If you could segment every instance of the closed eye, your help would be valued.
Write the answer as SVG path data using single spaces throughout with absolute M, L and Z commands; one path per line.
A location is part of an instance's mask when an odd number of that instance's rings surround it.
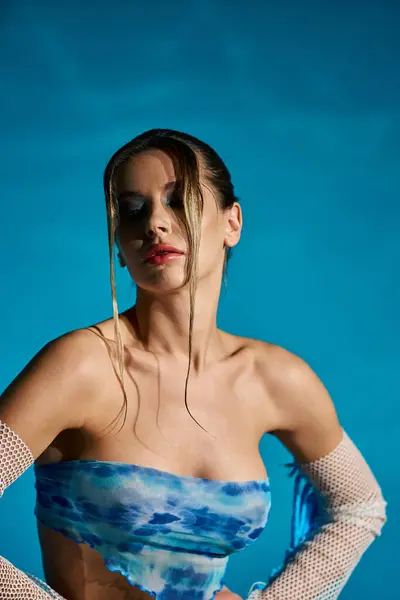
M 131 201 L 121 204 L 119 208 L 120 215 L 122 218 L 127 217 L 136 217 L 145 212 L 146 205 L 145 201 L 141 200 Z
M 183 201 L 181 197 L 178 193 L 175 193 L 170 196 L 167 200 L 171 208 L 178 209 L 182 209 L 184 206 Z
M 133 218 L 144 217 L 150 209 L 150 201 L 147 200 L 141 197 L 132 197 L 132 194 L 129 198 L 125 197 L 123 201 L 119 205 L 119 210 L 121 218 Z M 182 210 L 184 207 L 182 197 L 176 192 L 169 195 L 165 200 L 166 206 L 174 210 Z

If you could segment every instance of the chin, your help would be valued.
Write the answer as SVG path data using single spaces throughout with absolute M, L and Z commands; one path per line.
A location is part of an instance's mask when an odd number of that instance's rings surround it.
M 136 285 L 144 291 L 154 294 L 167 294 L 183 289 L 185 280 L 184 273 L 176 273 L 166 272 L 166 270 L 161 269 L 154 272 L 146 277 L 142 277 L 135 279 Z

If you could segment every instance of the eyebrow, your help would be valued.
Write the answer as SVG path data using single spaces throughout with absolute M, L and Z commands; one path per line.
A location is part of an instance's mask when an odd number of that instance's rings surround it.
M 141 193 L 141 192 L 133 190 L 127 190 L 122 192 L 118 195 L 117 200 L 119 202 L 127 199 L 134 198 L 146 199 L 146 195 Z M 166 191 L 174 187 L 177 183 L 178 182 L 174 180 L 169 182 L 165 185 L 163 187 L 163 191 Z

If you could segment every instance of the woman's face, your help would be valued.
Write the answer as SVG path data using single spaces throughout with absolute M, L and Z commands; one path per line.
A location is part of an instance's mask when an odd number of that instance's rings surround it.
M 179 194 L 179 189 L 175 184 L 175 172 L 172 159 L 165 152 L 156 149 L 143 152 L 128 160 L 118 171 L 116 184 L 120 218 L 117 234 L 117 242 L 122 260 L 126 265 L 132 278 L 141 289 L 155 292 L 176 290 L 181 287 L 185 280 L 185 267 L 189 249 L 184 226 L 184 213 L 183 202 Z M 239 241 L 241 228 L 241 208 L 236 202 L 232 208 L 222 211 L 216 201 L 216 193 L 205 179 L 200 168 L 200 182 L 204 200 L 199 257 L 199 280 L 206 278 L 214 273 L 222 273 L 225 250 L 223 246 L 234 246 Z M 167 244 L 173 246 L 182 252 L 161 263 L 146 260 L 147 253 L 153 244 Z

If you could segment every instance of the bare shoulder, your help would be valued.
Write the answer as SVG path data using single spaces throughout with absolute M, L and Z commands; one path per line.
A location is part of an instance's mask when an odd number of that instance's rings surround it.
M 42 453 L 61 431 L 68 429 L 78 429 L 82 427 L 95 397 L 102 392 L 104 382 L 101 376 L 107 356 L 101 343 L 91 332 L 81 329 L 64 334 L 44 345 L 9 385 L 0 397 L 0 419 L 21 437 L 29 447 L 36 458 Z
M 261 370 L 267 381 L 271 380 L 269 375 L 277 374 L 276 370 L 279 366 L 287 365 L 291 358 L 296 356 L 283 348 L 272 343 L 254 338 L 236 335 L 227 332 L 223 332 L 226 337 L 231 343 L 234 348 L 244 350 L 248 356 L 250 356 L 255 363 Z
M 80 329 L 68 332 L 46 343 L 35 355 L 5 390 L 1 398 L 3 408 L 7 403 L 7 399 L 14 389 L 26 383 L 32 383 L 37 379 L 62 383 L 65 378 L 64 384 L 71 385 L 79 379 L 83 379 L 92 375 L 96 364 L 96 345 L 93 334 L 84 329 Z
M 277 416 L 275 430 L 270 432 L 278 438 L 299 461 L 307 461 L 312 460 L 327 453 L 338 444 L 342 437 L 342 430 L 333 401 L 326 387 L 317 374 L 305 360 L 293 352 L 274 344 L 251 338 L 244 338 L 247 345 L 252 351 L 264 384 L 268 401 L 272 403 Z

